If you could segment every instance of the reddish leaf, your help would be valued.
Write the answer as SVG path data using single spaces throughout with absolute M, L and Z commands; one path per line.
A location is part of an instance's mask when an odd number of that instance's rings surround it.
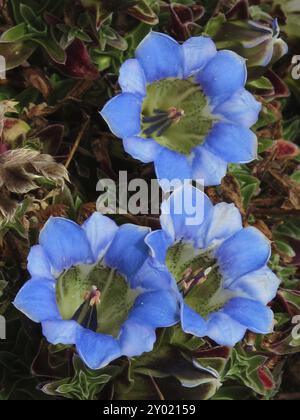
M 266 390 L 271 390 L 274 388 L 274 384 L 273 380 L 271 376 L 264 367 L 260 367 L 258 370 L 258 372 L 259 378 L 261 382 Z
M 279 160 L 292 159 L 298 156 L 299 152 L 299 147 L 295 144 L 289 141 L 282 139 L 276 141 L 275 142 L 271 149 L 272 153 L 274 153 L 277 159 Z
M 71 77 L 81 79 L 85 79 L 94 80 L 98 78 L 99 74 L 98 70 L 95 65 L 91 62 L 91 58 L 85 45 L 81 40 L 75 39 L 70 46 L 66 50 L 67 57 L 65 65 L 57 65 L 60 70 L 65 74 Z

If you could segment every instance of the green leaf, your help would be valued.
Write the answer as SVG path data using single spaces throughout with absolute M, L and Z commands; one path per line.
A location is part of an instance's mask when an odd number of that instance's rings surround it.
M 291 176 L 291 179 L 295 181 L 300 184 L 300 170 L 295 171 Z
M 88 369 L 80 359 L 78 356 L 74 356 L 73 362 L 75 373 L 73 377 L 64 379 L 45 385 L 42 390 L 48 395 L 61 397 L 78 400 L 96 400 L 96 397 L 111 380 L 119 373 L 120 369 L 119 367 L 110 366 L 96 371 Z
M 34 43 L 35 42 L 42 46 L 50 57 L 52 59 L 56 62 L 60 64 L 65 64 L 66 60 L 66 54 L 65 52 L 59 44 L 53 39 L 49 37 L 39 37 L 34 39 Z
M 109 27 L 105 27 L 102 31 L 101 37 L 105 38 L 101 41 L 102 43 L 104 48 L 103 49 L 104 51 L 106 43 L 110 46 L 117 49 L 118 50 L 122 51 L 126 51 L 128 48 L 128 44 L 125 38 L 122 37 L 118 32 L 113 29 Z
M 292 306 L 294 310 L 298 311 L 296 312 L 299 313 L 300 313 L 300 292 L 298 291 L 293 291 L 289 290 L 281 289 L 278 293 L 284 300 L 287 304 Z
M 224 14 L 219 14 L 219 15 L 210 19 L 206 26 L 204 30 L 205 34 L 213 38 L 219 31 L 223 25 L 226 21 L 226 18 Z
M 200 369 L 205 370 L 209 372 L 214 376 L 217 378 L 222 378 L 224 374 L 225 369 L 229 360 L 231 356 L 231 351 L 228 351 L 228 356 L 226 357 L 220 357 L 219 358 L 217 354 L 213 355 L 214 351 L 213 349 L 211 352 L 212 353 L 211 357 L 205 357 L 197 358 L 193 359 L 194 365 Z M 206 352 L 209 353 L 209 351 Z
M 169 337 L 169 341 L 171 345 L 182 349 L 185 350 L 191 351 L 199 349 L 201 346 L 205 344 L 204 340 L 198 337 L 188 334 L 187 334 L 182 330 L 181 326 L 177 326 L 167 330 L 168 332 Z
M 157 25 L 159 22 L 158 16 L 156 14 L 148 3 L 147 0 L 142 0 L 138 2 L 138 4 L 130 8 L 128 11 L 129 14 L 139 20 L 150 25 Z
M 21 3 L 20 8 L 20 12 L 25 22 L 32 31 L 41 34 L 47 34 L 47 28 L 43 21 L 38 17 L 36 15 L 32 9 L 32 8 L 27 5 Z
M 294 41 L 299 41 L 300 27 L 299 15 L 300 13 L 300 3 L 296 0 L 276 0 L 274 3 L 281 7 L 287 19 L 286 24 L 283 29 L 290 39 Z
M 0 39 L 1 42 L 11 42 L 24 41 L 30 39 L 35 35 L 30 32 L 29 32 L 26 24 L 22 23 L 9 29 L 3 33 Z
M 6 60 L 6 69 L 11 70 L 21 65 L 32 55 L 36 48 L 32 43 L 28 44 L 21 42 L 0 42 L 0 55 L 4 56 Z
M 248 82 L 247 85 L 248 87 L 255 90 L 256 91 L 273 91 L 274 89 L 274 88 L 271 82 L 268 78 L 265 77 L 261 77 L 261 78 Z
M 223 386 L 223 387 L 218 390 L 218 391 L 212 399 L 222 401 L 253 400 L 254 396 L 254 392 L 250 389 L 242 386 Z
M 232 358 L 228 366 L 228 370 L 226 374 L 226 379 L 233 379 L 238 381 L 238 382 L 251 389 L 258 394 L 266 396 L 270 392 L 270 388 L 266 387 L 260 376 L 261 369 L 264 369 L 264 374 L 269 376 L 268 377 L 271 384 L 273 382 L 271 373 L 265 366 L 267 359 L 267 357 L 250 353 L 247 352 L 240 347 L 237 347 L 233 352 Z
M 294 141 L 298 138 L 300 130 L 300 117 L 297 116 L 289 120 L 283 120 L 283 133 L 284 139 L 289 140 L 293 142 Z
M 274 145 L 274 141 L 271 139 L 265 138 L 261 138 L 259 139 L 258 152 L 259 154 L 263 153 L 269 149 Z
M 300 220 L 296 218 L 292 218 L 287 220 L 282 223 L 274 230 L 274 233 L 277 237 L 278 235 L 292 238 L 298 240 L 300 240 Z
M 258 121 L 252 129 L 255 131 L 262 128 L 270 125 L 275 123 L 280 120 L 282 118 L 281 114 L 275 107 L 270 104 L 263 104 L 262 110 L 259 116 L 259 120 Z
M 276 246 L 280 252 L 286 255 L 287 257 L 294 258 L 296 254 L 292 247 L 285 242 L 283 241 L 276 240 L 275 242 Z
M 237 180 L 240 186 L 243 199 L 243 203 L 246 209 L 254 196 L 260 191 L 260 182 L 258 178 L 252 176 L 248 168 L 244 166 L 237 165 L 230 165 L 230 172 Z

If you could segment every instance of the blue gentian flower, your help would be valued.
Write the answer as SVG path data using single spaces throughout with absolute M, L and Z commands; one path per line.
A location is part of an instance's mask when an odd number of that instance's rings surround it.
M 246 60 L 231 51 L 224 50 L 218 52 L 214 43 L 210 38 L 202 36 L 189 38 L 182 46 L 166 34 L 151 32 L 136 49 L 136 58 L 125 61 L 120 70 L 119 83 L 123 92 L 109 101 L 100 113 L 108 124 L 112 132 L 118 137 L 123 139 L 125 150 L 135 158 L 145 163 L 154 162 L 158 179 L 172 180 L 177 179 L 204 179 L 206 185 L 219 185 L 226 172 L 228 163 L 244 163 L 254 160 L 257 156 L 257 136 L 249 129 L 257 120 L 262 105 L 244 88 L 247 78 Z
M 130 357 L 139 355 L 152 349 L 156 339 L 155 328 L 170 326 L 178 322 L 178 303 L 167 279 L 159 284 L 141 285 L 138 279 L 141 270 L 149 255 L 149 249 L 145 242 L 150 229 L 129 224 L 118 227 L 113 221 L 99 213 L 94 213 L 82 227 L 69 220 L 61 218 L 51 218 L 41 232 L 39 244 L 31 249 L 28 260 L 28 269 L 32 277 L 22 288 L 15 299 L 14 305 L 32 320 L 42 324 L 43 334 L 51 344 L 75 345 L 82 360 L 92 369 L 99 369 L 122 355 Z
M 276 295 L 280 279 L 267 267 L 271 253 L 270 242 L 260 231 L 253 227 L 243 228 L 241 216 L 238 210 L 233 204 L 221 203 L 214 206 L 206 195 L 197 189 L 191 187 L 177 190 L 163 205 L 163 214 L 161 218 L 162 229 L 149 234 L 146 240 L 153 254 L 148 261 L 148 273 L 145 267 L 139 275 L 146 286 L 153 276 L 152 271 L 156 266 L 157 277 L 164 281 L 171 275 L 181 308 L 181 324 L 184 332 L 201 337 L 207 336 L 220 345 L 233 346 L 243 338 L 247 330 L 263 334 L 272 332 L 274 316 L 271 310 L 267 305 Z M 187 224 L 187 217 L 192 217 L 186 213 L 176 214 L 175 210 L 184 199 L 195 200 L 196 198 L 204 200 L 204 221 L 196 226 Z

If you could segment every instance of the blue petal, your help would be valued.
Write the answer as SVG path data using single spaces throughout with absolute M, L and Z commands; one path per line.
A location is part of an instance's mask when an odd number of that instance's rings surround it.
M 248 128 L 255 124 L 258 120 L 259 114 L 262 108 L 262 104 L 256 100 L 254 96 L 249 92 L 243 88 L 234 94 L 231 98 L 217 106 L 213 111 L 214 114 L 219 114 L 229 120 L 235 123 L 240 124 Z
M 249 227 L 241 230 L 221 244 L 221 245 L 217 250 L 215 254 L 218 259 L 219 265 L 227 283 L 241 277 L 246 274 L 259 269 L 265 266 L 269 259 L 271 254 L 271 249 L 269 240 L 258 230 L 252 227 Z
M 130 93 L 124 93 L 116 96 L 107 103 L 100 113 L 101 115 L 107 123 L 110 129 L 114 135 L 120 138 L 124 138 L 133 136 L 138 135 L 141 129 L 141 119 L 142 99 L 135 95 Z
M 143 325 L 147 327 L 156 328 L 169 327 L 176 324 L 179 320 L 179 307 L 177 298 L 174 292 L 164 290 L 159 291 L 147 292 L 138 296 L 128 318 L 131 321 Z
M 231 51 L 222 50 L 218 52 L 214 58 L 210 60 L 206 67 L 196 75 L 197 80 L 201 83 L 205 93 L 212 99 L 212 103 L 216 104 L 224 101 L 234 94 L 236 91 L 245 86 L 247 75 L 246 60 L 235 53 Z
M 177 78 L 183 76 L 183 56 L 181 47 L 174 39 L 164 34 L 155 32 L 151 32 L 142 42 L 136 50 L 136 56 L 142 67 L 145 73 L 148 84 L 149 83 L 159 80 L 171 77 Z
M 256 135 L 249 129 L 239 125 L 223 122 L 215 124 L 208 136 L 205 143 L 206 147 L 213 153 L 219 156 L 227 162 L 234 163 L 247 163 L 257 158 L 258 143 Z
M 189 334 L 190 334 L 194 335 L 198 337 L 202 337 L 206 335 L 206 323 L 204 319 L 192 309 L 187 305 L 183 303 L 181 309 L 181 322 L 183 331 Z
M 40 277 L 44 278 L 53 279 L 53 276 L 51 272 L 51 266 L 49 261 L 43 249 L 40 245 L 38 245 L 31 248 L 28 258 L 28 261 L 27 268 L 32 277 Z
M 263 267 L 262 269 L 252 272 L 236 280 L 228 287 L 230 290 L 238 292 L 258 301 L 265 305 L 272 301 L 275 298 L 280 282 L 279 278 L 267 267 Z
M 149 163 L 154 161 L 158 156 L 161 151 L 161 146 L 152 139 L 144 139 L 140 137 L 131 137 L 123 140 L 124 147 L 125 151 L 129 154 L 134 158 L 144 163 Z
M 118 227 L 114 221 L 96 211 L 85 223 L 82 227 L 85 232 L 90 244 L 93 255 L 95 261 L 102 259 L 107 249 L 110 245 L 118 230 Z
M 192 180 L 192 166 L 187 157 L 184 155 L 166 148 L 162 148 L 160 153 L 155 160 L 155 168 L 157 177 L 162 189 L 166 192 L 170 191 L 170 182 L 178 182 L 188 180 Z
M 25 283 L 17 295 L 13 304 L 19 310 L 32 320 L 37 323 L 48 320 L 59 320 L 61 318 L 56 301 L 56 286 L 55 282 L 44 278 L 34 278 Z
M 217 51 L 216 47 L 214 43 L 210 38 L 202 36 L 189 38 L 182 46 L 184 58 L 184 77 L 186 78 L 197 72 L 207 65 L 210 60 L 216 55 Z
M 71 321 L 59 320 L 57 321 L 45 321 L 42 323 L 43 333 L 49 343 L 56 345 L 62 344 L 63 345 L 70 345 L 75 344 L 76 340 L 77 329 L 81 328 L 77 323 L 77 322 L 70 320 Z
M 192 178 L 197 181 L 203 180 L 205 186 L 212 186 L 221 184 L 221 182 L 227 171 L 227 163 L 221 158 L 215 154 L 207 150 L 205 146 L 201 146 L 194 150 L 195 154 L 192 167 Z
M 177 286 L 175 281 L 165 265 L 163 265 L 153 258 L 149 257 L 145 262 L 141 268 L 134 277 L 131 282 L 131 287 L 134 289 L 140 288 L 144 290 L 152 291 L 157 290 L 171 290 L 177 291 Z
M 76 347 L 79 354 L 81 358 L 88 367 L 95 370 L 100 369 L 104 367 L 114 360 L 121 356 L 121 350 L 119 344 L 117 340 L 111 336 L 106 335 L 94 332 L 90 330 L 81 328 L 77 330 L 76 343 Z
M 143 325 L 127 320 L 122 327 L 119 339 L 122 355 L 129 357 L 139 356 L 146 352 L 152 351 L 156 340 L 156 334 L 155 329 L 147 327 Z
M 212 220 L 208 230 L 205 242 L 205 247 L 207 247 L 213 243 L 217 243 L 222 242 L 241 230 L 243 227 L 241 214 L 234 204 L 220 203 L 214 206 Z
M 159 230 L 152 232 L 147 236 L 145 241 L 146 243 L 149 247 L 150 248 L 152 257 L 162 264 L 165 264 L 167 252 L 169 247 L 171 246 L 173 242 L 167 234 L 162 230 Z
M 105 259 L 106 264 L 110 267 L 118 270 L 129 279 L 140 269 L 149 255 L 149 249 L 145 242 L 145 238 L 150 231 L 148 228 L 136 226 L 131 224 L 127 224 L 120 227 L 113 241 L 106 254 Z
M 163 202 L 161 209 L 162 209 L 161 224 L 162 228 L 166 233 L 174 242 L 177 240 L 194 241 L 200 248 L 204 243 L 205 237 L 208 226 L 212 216 L 213 205 L 207 196 L 203 192 L 189 185 L 185 187 L 178 189 L 171 195 L 169 199 Z
M 45 251 L 50 261 L 53 268 L 58 272 L 60 272 L 71 267 L 79 263 L 86 264 L 91 264 L 94 260 L 88 240 L 84 231 L 79 225 L 69 220 L 61 218 L 51 218 L 47 223 L 41 232 L 40 237 L 40 243 Z
M 243 325 L 252 332 L 262 334 L 267 334 L 272 332 L 273 328 L 274 319 L 274 315 L 270 308 L 264 305 L 259 302 L 249 299 L 241 298 L 234 298 L 228 302 L 225 306 L 223 310 L 226 314 L 236 321 Z
M 232 347 L 240 341 L 242 340 L 246 333 L 246 328 L 222 312 L 218 312 L 211 315 L 209 318 L 207 325 L 207 330 L 206 335 L 218 344 L 222 346 L 227 346 Z
M 119 83 L 122 89 L 122 93 L 132 93 L 137 95 L 141 95 L 142 97 L 146 96 L 146 80 L 144 72 L 137 59 L 130 59 L 125 61 L 121 68 L 120 67 Z

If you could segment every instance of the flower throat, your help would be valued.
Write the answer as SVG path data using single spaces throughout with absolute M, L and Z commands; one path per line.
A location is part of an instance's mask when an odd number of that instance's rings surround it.
M 140 135 L 145 138 L 152 138 L 161 145 L 177 152 L 189 155 L 194 148 L 202 144 L 209 133 L 212 127 L 214 120 L 209 108 L 208 101 L 201 88 L 201 86 L 192 79 L 184 80 L 170 78 L 155 82 L 151 84 L 147 87 L 147 94 L 142 106 L 142 131 Z
M 56 287 L 56 297 L 61 316 L 65 320 L 73 320 L 77 322 L 82 326 L 96 332 L 117 336 L 121 326 L 127 318 L 137 296 L 137 292 L 131 289 L 126 281 L 116 270 L 105 267 L 100 264 L 94 265 L 78 265 L 67 270 L 59 277 Z

